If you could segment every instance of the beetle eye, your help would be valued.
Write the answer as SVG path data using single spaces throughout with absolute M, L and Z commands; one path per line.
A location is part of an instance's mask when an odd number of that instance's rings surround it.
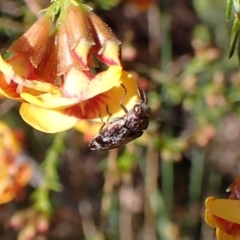
M 140 106 L 135 106 L 134 109 L 135 114 L 136 113 L 140 113 L 141 109 Z

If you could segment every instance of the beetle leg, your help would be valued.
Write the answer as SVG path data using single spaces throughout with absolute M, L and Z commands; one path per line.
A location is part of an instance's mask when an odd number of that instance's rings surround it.
M 103 129 L 106 124 L 103 120 L 101 114 L 99 112 L 99 118 L 100 118 L 102 123 L 103 123 L 99 130 L 99 132 Z
M 108 106 L 107 104 L 106 106 L 106 110 L 109 115 L 107 119 L 107 121 L 108 123 L 112 115 L 109 111 Z
M 126 87 L 122 84 L 121 85 L 123 88 L 124 89 L 124 93 L 120 101 L 120 105 L 122 109 L 123 109 L 125 113 L 128 113 L 128 111 L 124 105 L 123 106 L 123 102 L 126 96 L 127 92 L 127 91 Z
M 107 119 L 107 121 L 108 122 L 104 122 L 100 113 L 99 112 L 99 117 L 101 120 L 103 124 L 100 129 L 99 132 L 103 129 L 106 124 L 107 123 L 109 122 L 110 118 L 112 115 L 109 111 L 107 104 L 106 106 L 106 110 L 109 115 Z

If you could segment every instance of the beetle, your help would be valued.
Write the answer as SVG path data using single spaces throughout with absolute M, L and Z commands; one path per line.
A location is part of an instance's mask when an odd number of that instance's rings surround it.
M 146 130 L 148 126 L 151 113 L 151 109 L 146 105 L 146 100 L 144 92 L 140 90 L 141 100 L 134 105 L 132 110 L 128 111 L 123 105 L 122 103 L 127 93 L 127 90 L 124 85 L 121 84 L 124 90 L 123 96 L 120 102 L 120 105 L 126 114 L 120 118 L 116 118 L 107 122 L 107 125 L 104 129 L 105 123 L 104 123 L 99 132 L 90 142 L 89 145 L 90 149 L 96 151 L 110 150 L 111 149 L 118 148 L 141 136 L 142 136 L 144 130 Z M 110 112 L 108 120 L 111 116 Z

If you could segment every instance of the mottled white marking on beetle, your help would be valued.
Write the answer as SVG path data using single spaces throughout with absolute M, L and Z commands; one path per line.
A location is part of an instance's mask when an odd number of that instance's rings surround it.
M 94 137 L 91 141 L 89 145 L 90 149 L 98 151 L 107 150 L 111 149 L 118 148 L 139 137 L 143 134 L 143 131 L 147 129 L 149 123 L 149 119 L 151 114 L 151 110 L 144 102 L 140 101 L 140 102 L 136 103 L 131 111 L 127 112 L 125 116 L 121 118 L 110 121 L 107 126 L 99 132 L 99 134 Z

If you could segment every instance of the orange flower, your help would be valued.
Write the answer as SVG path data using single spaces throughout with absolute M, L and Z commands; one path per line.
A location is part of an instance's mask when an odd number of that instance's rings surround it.
M 135 7 L 141 11 L 147 11 L 150 7 L 151 6 L 155 4 L 155 0 L 130 0 L 129 2 L 135 6 Z
M 238 177 L 229 189 L 227 189 L 231 191 L 230 199 L 218 199 L 214 197 L 210 197 L 206 199 L 205 204 L 206 208 L 205 213 L 205 220 L 207 224 L 211 227 L 216 228 L 216 234 L 218 240 L 236 240 L 240 238 L 240 200 L 239 202 L 240 196 L 239 187 L 240 177 Z
M 72 4 L 72 1 L 66 1 L 66 12 L 61 10 L 54 31 L 50 33 L 51 20 L 55 17 L 56 11 L 53 11 L 55 2 L 54 1 L 45 16 L 40 19 L 21 37 L 13 43 L 9 50 L 14 51 L 13 57 L 9 60 L 4 60 L 0 55 L 0 92 L 7 97 L 23 102 L 20 109 L 20 113 L 23 119 L 29 124 L 38 130 L 50 133 L 58 132 L 71 128 L 81 120 L 86 119 L 101 121 L 100 116 L 104 119 L 107 119 L 109 114 L 106 110 L 108 108 L 113 118 L 123 116 L 124 112 L 120 106 L 120 102 L 124 93 L 121 84 L 125 86 L 128 91 L 123 103 L 127 109 L 132 109 L 133 105 L 139 100 L 137 85 L 132 76 L 122 70 L 120 55 L 120 43 L 102 20 L 90 11 L 92 10 L 81 3 L 77 6 Z M 95 53 L 99 59 L 111 66 L 105 71 L 95 74 L 91 70 L 96 64 L 91 56 Z M 58 4 L 54 7 L 59 8 Z
M 33 169 L 29 162 L 25 161 L 23 157 L 19 158 L 22 153 L 21 145 L 10 128 L 4 123 L 0 122 L 0 204 L 2 204 L 12 200 L 31 179 Z
M 11 218 L 10 221 L 11 226 L 16 230 L 19 230 L 18 239 L 37 239 L 39 233 L 43 234 L 47 232 L 49 228 L 49 216 L 46 214 L 42 212 L 37 211 L 33 208 L 27 208 L 29 209 L 25 209 L 15 212 Z
M 113 66 L 105 72 L 103 72 L 98 75 L 86 85 L 86 88 L 81 91 L 79 97 L 74 96 L 73 98 L 61 97 L 50 92 L 35 96 L 27 93 L 23 93 L 22 96 L 28 103 L 22 103 L 20 110 L 20 114 L 25 121 L 38 130 L 51 133 L 65 130 L 71 128 L 81 119 L 89 119 L 101 122 L 100 115 L 105 122 L 110 114 L 107 111 L 107 107 L 113 118 L 125 115 L 123 110 L 120 106 L 120 102 L 124 92 L 120 84 L 123 84 L 128 90 L 127 94 L 123 103 L 126 108 L 130 110 L 135 103 L 139 100 L 136 83 L 130 74 L 121 71 L 121 67 Z M 69 75 L 69 81 L 78 80 L 76 70 L 73 70 L 73 73 Z M 110 78 L 113 81 L 106 85 Z M 73 90 L 78 88 L 77 84 Z M 79 101 L 74 102 L 75 98 Z M 115 83 L 115 87 L 111 85 Z

